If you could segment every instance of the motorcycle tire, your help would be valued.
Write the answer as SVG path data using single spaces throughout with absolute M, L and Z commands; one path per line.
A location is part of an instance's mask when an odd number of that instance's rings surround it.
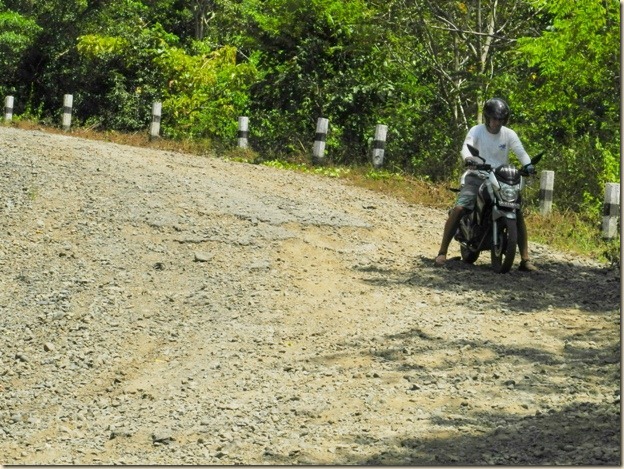
M 480 252 L 476 252 L 469 249 L 468 247 L 462 245 L 460 246 L 461 256 L 462 260 L 467 263 L 472 264 L 478 259 Z
M 491 262 L 493 270 L 498 273 L 508 273 L 513 264 L 516 252 L 517 240 L 517 224 L 515 219 L 502 217 L 495 221 L 497 225 L 498 239 L 493 242 L 491 249 Z

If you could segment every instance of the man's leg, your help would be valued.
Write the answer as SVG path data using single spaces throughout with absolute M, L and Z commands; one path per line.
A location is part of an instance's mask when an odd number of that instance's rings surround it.
M 531 263 L 528 250 L 528 237 L 525 220 L 523 215 L 521 211 L 517 211 L 517 216 L 518 238 L 518 246 L 520 253 L 521 257 L 520 270 L 525 271 L 534 271 L 539 270 Z
M 443 265 L 446 260 L 446 256 L 448 248 L 459 225 L 459 223 L 464 211 L 464 207 L 460 206 L 455 206 L 450 212 L 445 224 L 443 234 L 441 245 L 437 256 L 435 260 L 435 265 Z
M 449 211 L 449 215 L 445 224 L 441 245 L 437 256 L 435 260 L 435 265 L 440 266 L 444 265 L 448 248 L 459 225 L 459 223 L 466 210 L 473 210 L 477 197 L 478 189 L 483 180 L 477 176 L 471 175 L 467 175 L 462 185 L 454 208 Z

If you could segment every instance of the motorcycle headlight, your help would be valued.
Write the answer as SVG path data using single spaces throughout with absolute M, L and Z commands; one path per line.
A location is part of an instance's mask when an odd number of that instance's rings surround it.
M 500 192 L 501 198 L 505 201 L 509 202 L 513 202 L 517 199 L 519 190 L 517 186 L 512 186 L 505 183 L 500 183 Z

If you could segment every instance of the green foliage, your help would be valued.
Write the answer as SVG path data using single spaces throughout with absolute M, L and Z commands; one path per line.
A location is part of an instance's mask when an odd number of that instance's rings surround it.
M 248 104 L 248 87 L 254 81 L 256 73 L 253 65 L 248 63 L 236 64 L 236 51 L 233 47 L 227 46 L 215 51 L 198 55 L 191 55 L 179 48 L 169 48 L 154 59 L 154 63 L 160 70 L 168 84 L 163 105 L 163 111 L 166 117 L 167 131 L 170 136 L 177 138 L 215 137 L 224 140 L 234 140 L 237 129 L 237 118 L 245 112 Z
M 178 37 L 166 31 L 158 22 L 146 28 L 144 17 L 151 13 L 141 3 L 130 1 L 121 10 L 107 11 L 103 16 L 108 20 L 93 26 L 97 33 L 87 34 L 78 38 L 77 50 L 85 63 L 98 65 L 98 69 L 104 70 L 104 75 L 89 77 L 95 103 L 104 103 L 103 109 L 96 107 L 89 114 L 106 114 L 106 126 L 118 130 L 137 130 L 146 126 L 151 100 L 163 100 L 163 135 L 175 138 L 204 138 L 230 140 L 235 136 L 237 117 L 245 111 L 248 103 L 248 88 L 255 78 L 255 66 L 250 63 L 238 64 L 235 47 L 227 46 L 212 50 L 206 42 L 188 40 L 186 46 L 182 46 Z
M 373 180 L 395 180 L 399 181 L 403 180 L 403 176 L 399 174 L 385 170 L 379 170 L 371 169 L 365 174 L 365 178 Z
M 620 253 L 620 240 L 619 236 L 613 239 L 603 239 L 601 228 L 601 220 L 595 217 L 569 210 L 555 210 L 546 217 L 536 214 L 529 214 L 527 218 L 527 226 L 531 239 L 535 242 L 549 245 L 559 250 L 578 253 L 595 259 L 619 265 Z
M 350 173 L 352 171 L 348 168 L 336 166 L 323 166 L 313 167 L 304 163 L 296 163 L 280 160 L 271 160 L 262 162 L 262 165 L 280 169 L 316 174 L 326 177 L 337 178 L 342 178 L 347 177 Z
M 42 28 L 33 20 L 15 12 L 3 10 L 1 3 L 0 5 L 0 67 L 3 72 L 4 79 L 0 84 L 0 91 L 14 93 L 14 89 L 16 77 L 16 73 L 19 69 L 23 55 L 34 42 Z
M 115 23 L 105 28 L 110 35 L 94 33 L 83 35 L 77 38 L 76 49 L 79 56 L 81 69 L 80 87 L 84 94 L 79 110 L 81 115 L 85 120 L 99 115 L 103 127 L 111 130 L 134 131 L 145 129 L 149 122 L 152 102 L 162 98 L 165 79 L 154 64 L 154 60 L 167 50 L 177 45 L 179 39 L 168 33 L 158 24 L 148 28 L 141 26 L 140 9 L 133 12 L 127 11 L 118 13 L 125 17 L 130 16 L 134 19 L 121 24 L 115 29 Z
M 588 87 L 603 86 L 614 78 L 617 71 L 612 69 L 595 68 L 591 65 L 613 64 L 618 55 L 613 46 L 619 44 L 618 23 L 619 6 L 614 2 L 606 2 L 599 0 L 578 0 L 571 2 L 564 0 L 532 0 L 536 7 L 547 11 L 553 19 L 539 38 L 519 40 L 519 50 L 526 59 L 530 67 L 537 67 L 543 77 L 561 79 L 567 84 L 574 85 L 575 91 Z M 568 98 L 574 100 L 574 94 Z
M 309 165 L 302 163 L 295 163 L 286 161 L 278 160 L 270 160 L 262 162 L 262 165 L 265 166 L 279 169 L 296 171 L 301 172 L 309 172 Z
M 313 173 L 316 174 L 322 175 L 326 177 L 336 178 L 340 178 L 344 177 L 350 173 L 350 169 L 342 167 L 317 167 L 313 169 Z
M 367 154 L 367 130 L 375 125 L 375 114 L 384 93 L 391 85 L 382 74 L 383 61 L 376 46 L 380 39 L 371 33 L 372 29 L 368 22 L 372 14 L 365 3 L 359 0 L 333 1 L 272 0 L 252 4 L 256 7 L 247 9 L 248 17 L 258 30 L 256 37 L 256 48 L 259 53 L 258 66 L 262 73 L 251 92 L 254 118 L 256 145 L 266 151 L 277 152 L 286 157 L 311 150 L 316 120 L 321 116 L 330 120 L 330 130 L 326 144 L 327 156 L 335 162 L 366 160 Z
M 127 50 L 129 45 L 128 41 L 121 37 L 100 36 L 91 34 L 78 37 L 77 51 L 86 58 L 93 61 L 99 59 L 103 59 L 109 56 L 121 55 Z
M 518 41 L 516 63 L 525 69 L 526 80 L 519 81 L 515 95 L 519 111 L 532 121 L 523 123 L 523 128 L 530 138 L 541 141 L 547 155 L 542 168 L 554 170 L 561 185 L 557 187 L 557 195 L 566 206 L 595 213 L 599 212 L 605 183 L 619 181 L 619 95 L 619 9 L 617 3 L 598 0 L 579 0 L 573 3 L 565 0 L 532 0 L 544 13 L 545 28 L 538 38 L 525 38 Z

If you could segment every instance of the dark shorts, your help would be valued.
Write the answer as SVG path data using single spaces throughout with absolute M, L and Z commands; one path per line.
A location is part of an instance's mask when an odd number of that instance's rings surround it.
M 477 197 L 479 187 L 485 180 L 476 175 L 472 174 L 468 174 L 465 178 L 465 183 L 461 187 L 456 202 L 456 206 L 461 206 L 466 208 L 470 210 L 474 209 Z

